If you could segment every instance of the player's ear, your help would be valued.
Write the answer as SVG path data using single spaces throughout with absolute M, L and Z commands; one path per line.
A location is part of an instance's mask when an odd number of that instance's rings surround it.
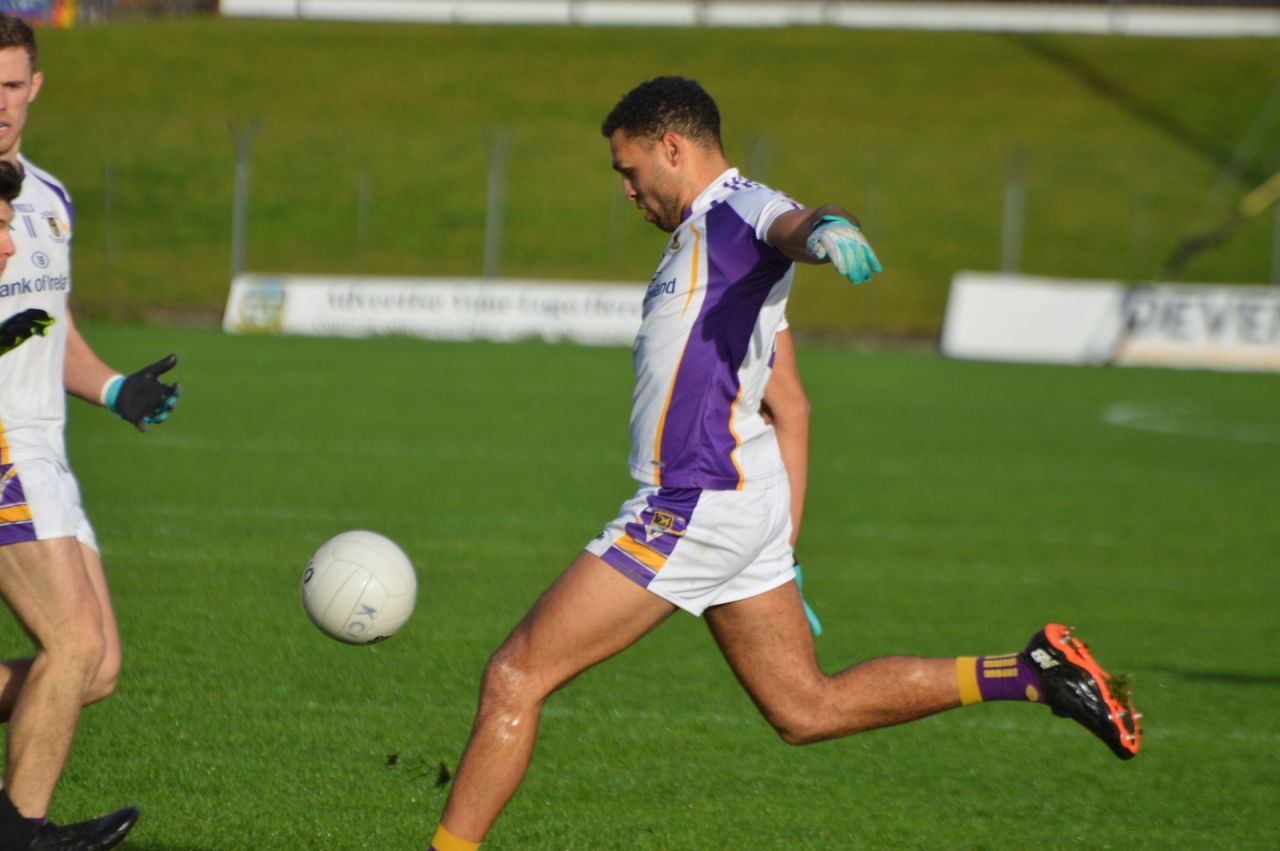
M 683 154 L 683 149 L 686 142 L 679 134 L 669 131 L 664 133 L 659 143 L 664 161 L 670 166 L 675 167 Z
M 32 81 L 30 93 L 28 99 L 28 103 L 33 102 L 36 98 L 43 84 L 43 72 L 37 71 L 32 74 Z

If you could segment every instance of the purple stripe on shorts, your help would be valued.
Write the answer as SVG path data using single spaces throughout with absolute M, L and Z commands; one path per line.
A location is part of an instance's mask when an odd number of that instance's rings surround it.
M 636 522 L 627 524 L 625 533 L 637 542 L 665 557 L 669 557 L 686 530 L 702 491 L 696 488 L 661 488 L 647 498 L 647 506 Z
M 669 558 L 687 529 L 702 493 L 700 488 L 662 488 L 649 496 L 637 522 L 627 523 L 624 534 L 637 543 L 665 558 Z M 615 545 L 605 552 L 603 559 L 622 574 L 646 589 L 658 573 Z
M 12 465 L 0 465 L 0 483 L 3 483 L 3 488 L 0 492 L 0 509 L 17 508 L 27 505 L 23 488 Z M 0 546 L 37 540 L 33 520 L 20 520 L 9 522 L 0 522 Z
M 663 485 L 737 488 L 740 476 L 731 456 L 738 443 L 730 429 L 732 407 L 739 394 L 738 371 L 746 356 L 759 314 L 773 286 L 786 274 L 791 262 L 769 245 L 757 240 L 753 229 L 726 203 L 712 209 L 705 217 L 708 275 L 704 300 L 688 341 L 673 388 L 662 437 Z
M 614 546 L 609 548 L 602 557 L 604 561 L 626 577 L 646 589 L 656 576 L 655 572 L 646 566 L 640 563 L 626 553 Z

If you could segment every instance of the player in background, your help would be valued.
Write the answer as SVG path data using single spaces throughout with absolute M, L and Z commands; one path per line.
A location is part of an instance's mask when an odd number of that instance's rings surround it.
M 15 247 L 0 278 L 0 340 L 7 350 L 0 357 L 0 595 L 35 643 L 35 656 L 0 662 L 0 718 L 8 721 L 4 785 L 0 792 L 0 849 L 111 848 L 122 840 L 137 819 L 137 810 L 128 807 L 93 820 L 58 827 L 45 819 L 52 796 L 70 749 L 82 706 L 110 695 L 122 661 L 117 626 L 92 527 L 81 506 L 78 485 L 69 469 L 64 440 L 66 393 L 104 406 L 142 430 L 168 416 L 178 399 L 178 386 L 161 383 L 156 377 L 174 365 L 174 356 L 125 377 L 100 360 L 76 329 L 69 309 L 72 206 L 63 185 L 21 156 L 20 145 L 29 107 L 42 86 L 33 31 L 20 19 L 0 14 L 0 162 L 19 186 L 9 188 Z
M 796 263 L 829 263 L 856 284 L 881 268 L 850 213 L 831 205 L 811 209 L 742 176 L 723 158 L 717 105 L 697 83 L 677 77 L 659 77 L 625 95 L 602 124 L 627 198 L 671 239 L 649 287 L 634 351 L 631 470 L 640 490 L 539 599 L 489 660 L 483 676 L 478 712 L 431 847 L 437 851 L 468 851 L 478 846 L 520 784 L 531 759 L 543 701 L 578 674 L 629 647 L 679 609 L 704 617 L 721 651 L 760 711 L 788 744 L 807 744 L 908 721 L 986 699 L 1038 702 L 1083 724 L 1123 759 L 1140 748 L 1136 715 L 1080 641 L 1056 623 L 1039 630 L 1023 651 L 987 657 L 883 657 L 828 675 L 817 666 L 810 626 L 794 579 L 791 518 L 794 507 L 788 481 L 786 418 L 793 404 L 769 396 L 785 390 L 787 369 L 770 378 L 769 361 L 774 354 Z M 775 428 L 761 416 L 761 403 L 774 413 Z

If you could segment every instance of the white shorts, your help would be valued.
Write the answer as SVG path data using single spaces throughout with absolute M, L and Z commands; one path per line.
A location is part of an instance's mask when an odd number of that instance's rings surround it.
M 586 548 L 631 580 L 696 617 L 708 607 L 754 597 L 794 579 L 794 557 L 789 541 L 791 531 L 789 486 L 786 481 L 767 489 L 732 491 L 643 487 L 622 506 L 619 515 Z
M 76 479 L 67 466 L 56 460 L 34 459 L 0 466 L 0 546 L 27 541 L 73 537 L 94 550 L 98 549 L 94 531 L 82 507 L 80 491 Z

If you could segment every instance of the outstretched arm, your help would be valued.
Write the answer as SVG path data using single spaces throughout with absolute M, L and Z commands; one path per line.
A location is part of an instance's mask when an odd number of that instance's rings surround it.
M 869 280 L 873 272 L 882 272 L 882 267 L 875 253 L 861 232 L 858 219 L 842 208 L 831 204 L 811 209 L 803 208 L 780 214 L 770 226 L 767 234 L 768 242 L 788 258 L 796 262 L 815 263 L 831 262 L 837 272 L 856 284 Z

